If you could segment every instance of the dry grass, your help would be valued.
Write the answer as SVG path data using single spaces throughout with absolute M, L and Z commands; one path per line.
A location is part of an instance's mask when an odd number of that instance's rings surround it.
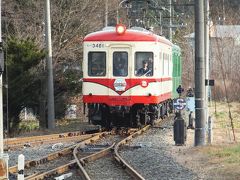
M 231 123 L 230 122 L 228 104 L 225 102 L 214 102 L 210 108 L 209 107 L 211 115 L 214 117 L 215 123 L 215 128 L 222 128 L 231 127 Z M 233 119 L 234 127 L 236 128 L 240 128 L 240 103 L 232 102 L 234 103 L 230 103 L 230 109 L 231 115 Z
M 231 122 L 228 105 L 226 102 L 213 102 L 209 109 L 214 121 L 214 126 L 213 126 L 215 142 L 218 144 L 220 143 L 233 142 L 234 138 L 232 129 Z M 233 121 L 234 128 L 236 141 L 240 141 L 240 103 L 234 102 L 232 103 L 230 103 L 230 110 Z
M 209 175 L 213 177 L 217 177 L 221 179 L 240 179 L 240 174 L 239 170 L 240 162 L 240 143 L 236 143 L 240 141 L 240 103 L 234 102 L 229 105 L 225 102 L 217 102 L 214 106 L 210 107 L 210 111 L 214 119 L 214 130 L 213 128 L 214 136 L 214 143 L 213 141 L 214 146 L 208 146 L 204 148 L 203 153 L 209 156 L 209 164 L 214 164 L 218 167 L 209 171 Z M 231 121 L 229 115 L 229 106 L 233 122 L 236 141 L 234 143 L 233 133 L 231 125 Z
M 220 161 L 224 163 L 225 164 L 235 164 L 239 166 L 240 164 L 240 144 L 232 144 L 234 145 L 224 146 L 213 146 L 207 151 L 211 157 L 217 161 Z
M 200 174 L 201 179 L 226 180 L 231 180 L 240 179 L 240 173 L 239 169 L 240 165 L 240 109 L 240 103 L 235 102 L 230 104 L 231 111 L 234 125 L 236 140 L 238 141 L 233 142 L 233 135 L 229 116 L 227 103 L 223 102 L 216 102 L 216 112 L 215 109 L 214 102 L 210 108 L 210 113 L 213 118 L 214 123 L 213 130 L 213 140 L 212 145 L 208 145 L 201 147 L 194 147 L 194 130 L 187 130 L 187 141 L 185 147 L 181 147 L 181 151 L 176 152 L 176 159 L 183 164 L 194 171 L 199 175 Z
M 201 154 L 206 157 L 208 157 L 204 159 L 206 160 L 205 165 L 207 177 L 211 179 L 230 179 L 228 180 L 240 179 L 240 173 L 239 169 L 240 163 L 240 144 L 222 144 L 220 145 L 207 146 L 200 149 L 198 153 Z M 200 159 L 199 164 L 203 163 Z

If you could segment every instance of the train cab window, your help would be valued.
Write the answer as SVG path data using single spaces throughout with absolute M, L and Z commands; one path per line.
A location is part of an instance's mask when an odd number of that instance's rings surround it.
M 89 52 L 88 55 L 88 75 L 91 76 L 105 76 L 106 74 L 106 53 L 104 52 Z
M 169 54 L 165 53 L 163 53 L 163 75 L 166 76 L 169 74 L 169 56 L 170 58 Z
M 124 77 L 128 75 L 128 53 L 126 52 L 114 52 L 113 55 L 113 76 L 120 76 Z
M 153 76 L 153 53 L 151 52 L 136 52 L 135 55 L 135 76 Z

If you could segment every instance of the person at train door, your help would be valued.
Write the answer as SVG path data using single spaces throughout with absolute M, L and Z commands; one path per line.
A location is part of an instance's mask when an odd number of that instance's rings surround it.
M 127 71 L 126 60 L 122 58 L 118 58 L 118 59 L 114 61 L 114 65 L 113 74 L 115 76 L 127 76 Z
M 148 62 L 144 60 L 143 63 L 143 67 L 138 70 L 136 74 L 138 76 L 147 76 L 151 75 L 151 70 L 148 66 Z
M 103 76 L 104 74 L 104 68 L 99 65 L 95 64 L 92 64 L 91 69 L 91 75 L 94 76 Z

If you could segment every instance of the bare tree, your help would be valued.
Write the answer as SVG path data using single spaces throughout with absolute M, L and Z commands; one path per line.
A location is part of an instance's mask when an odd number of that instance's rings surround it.
M 100 29 L 104 27 L 104 19 L 105 11 L 104 13 L 105 0 L 51 0 L 51 13 L 53 52 L 53 59 L 55 71 L 55 98 L 60 100 L 62 96 L 67 100 L 64 87 L 64 80 L 66 80 L 63 71 L 64 66 L 82 68 L 80 67 L 82 60 L 82 41 L 85 35 Z M 4 34 L 6 36 L 13 36 L 21 39 L 30 38 L 35 40 L 42 50 L 45 46 L 45 41 L 44 32 L 45 34 L 44 23 L 45 19 L 44 14 L 44 1 L 32 0 L 26 0 L 22 1 L 14 0 L 4 1 L 3 8 L 3 13 L 5 17 L 4 25 L 5 29 Z M 44 68 L 44 63 L 42 63 L 43 78 L 42 85 L 42 91 L 43 93 L 40 98 L 42 113 L 42 118 L 44 118 L 44 104 L 46 103 L 44 90 L 46 89 L 44 81 L 45 75 Z M 109 1 L 109 18 L 116 19 L 116 15 L 118 0 Z M 80 80 L 81 73 L 75 74 Z

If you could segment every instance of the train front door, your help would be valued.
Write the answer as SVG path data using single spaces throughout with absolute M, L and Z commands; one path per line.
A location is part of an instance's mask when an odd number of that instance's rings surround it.
M 130 81 L 132 74 L 132 70 L 131 70 L 133 65 L 132 63 L 132 59 L 131 48 L 129 47 L 121 47 L 117 46 L 119 47 L 112 47 L 110 48 L 109 59 L 109 70 L 109 86 L 112 88 L 109 88 L 109 99 L 113 106 L 114 105 L 126 105 L 130 104 L 131 100 L 131 89 L 129 89 L 131 86 L 131 81 Z

